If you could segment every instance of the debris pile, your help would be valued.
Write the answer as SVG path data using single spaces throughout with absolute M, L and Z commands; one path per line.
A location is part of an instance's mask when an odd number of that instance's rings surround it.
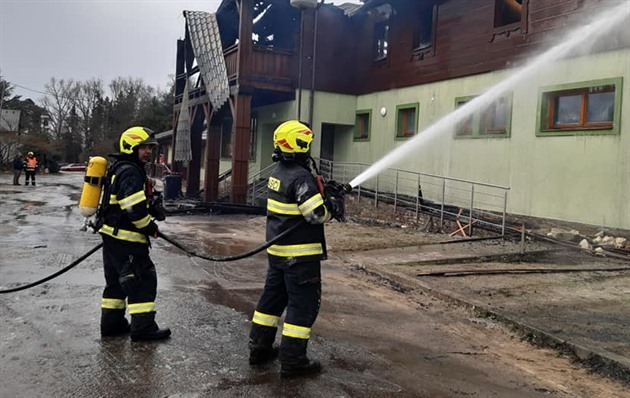
M 570 230 L 566 230 L 558 228 L 552 228 L 551 231 L 546 235 L 550 238 L 578 243 L 579 247 L 586 250 L 592 250 L 598 253 L 602 253 L 607 250 L 617 250 L 630 252 L 630 241 L 625 237 L 619 236 L 615 236 L 608 234 L 604 231 L 599 231 L 592 237 L 583 235 L 578 231 L 574 229 Z

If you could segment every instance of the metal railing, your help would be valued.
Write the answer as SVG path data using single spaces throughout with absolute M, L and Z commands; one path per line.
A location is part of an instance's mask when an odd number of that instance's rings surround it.
M 373 178 L 364 182 L 352 190 L 359 202 L 363 200 L 372 200 L 374 208 L 378 208 L 380 204 L 386 204 L 392 207 L 392 212 L 413 211 L 417 222 L 421 213 L 438 218 L 441 226 L 447 220 L 457 220 L 466 227 L 470 236 L 474 225 L 492 227 L 499 230 L 504 236 L 506 227 L 507 203 L 509 187 L 418 172 L 390 168 L 382 171 Z M 324 159 L 316 159 L 321 174 L 327 180 L 334 180 L 340 183 L 348 183 L 371 166 L 367 164 L 350 162 L 334 162 Z M 249 178 L 248 203 L 255 204 L 266 198 L 266 186 L 267 180 L 273 169 L 273 164 Z
M 260 201 L 266 199 L 267 195 L 267 181 L 273 170 L 275 166 L 275 163 L 273 163 L 268 166 L 255 174 L 250 172 L 248 180 L 248 187 L 247 200 L 249 204 L 254 205 L 261 205 L 266 207 L 266 204 L 261 204 Z

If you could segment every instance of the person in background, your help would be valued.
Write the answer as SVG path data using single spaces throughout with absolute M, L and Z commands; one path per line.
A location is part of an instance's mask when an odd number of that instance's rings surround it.
M 17 153 L 13 161 L 13 168 L 14 172 L 13 181 L 13 185 L 21 185 L 19 182 L 19 178 L 21 174 L 23 167 L 23 160 L 20 153 Z
M 29 184 L 29 178 L 32 182 L 32 186 L 36 186 L 36 182 L 35 177 L 38 166 L 37 158 L 34 155 L 34 153 L 29 151 L 24 161 L 23 166 L 25 170 L 25 185 L 28 186 Z
M 266 240 L 270 241 L 289 228 L 297 228 L 267 249 L 269 264 L 264 289 L 253 315 L 248 345 L 250 350 L 249 365 L 258 365 L 273 361 L 279 354 L 281 366 L 281 378 L 317 373 L 321 370 L 320 362 L 307 358 L 307 346 L 311 333 L 311 328 L 319 313 L 321 294 L 321 260 L 326 258 L 326 248 L 323 224 L 336 216 L 336 209 L 324 198 L 310 167 L 310 145 L 314 138 L 310 128 L 296 120 L 291 120 L 282 124 L 275 130 L 273 138 L 274 147 L 273 160 L 277 163 L 268 181 L 268 190 Z M 286 308 L 286 314 L 283 325 L 281 344 L 279 349 L 273 345 L 281 316 Z
M 106 284 L 102 295 L 100 328 L 102 336 L 112 336 L 129 333 L 132 341 L 159 340 L 168 338 L 172 333 L 169 328 L 160 329 L 155 321 L 156 310 L 155 303 L 157 292 L 157 275 L 155 266 L 149 255 L 150 237 L 158 238 L 158 227 L 151 215 L 158 220 L 164 220 L 164 213 L 159 213 L 148 197 L 149 183 L 144 166 L 151 161 L 154 148 L 158 143 L 152 130 L 142 127 L 132 127 L 121 133 L 118 145 L 119 153 L 110 155 L 116 159 L 106 175 L 107 180 L 101 203 L 102 215 L 98 214 L 97 227 L 103 241 L 103 259 Z M 131 326 L 125 317 L 127 303 L 131 317 Z

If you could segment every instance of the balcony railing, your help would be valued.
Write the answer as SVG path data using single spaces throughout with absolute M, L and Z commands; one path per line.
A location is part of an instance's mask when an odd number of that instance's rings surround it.
M 290 50 L 265 46 L 253 45 L 249 66 L 252 81 L 276 82 L 286 85 L 292 85 L 294 78 L 294 70 L 295 56 L 294 51 Z M 234 45 L 224 50 L 224 54 L 227 70 L 229 80 L 235 80 L 238 76 L 238 45 Z

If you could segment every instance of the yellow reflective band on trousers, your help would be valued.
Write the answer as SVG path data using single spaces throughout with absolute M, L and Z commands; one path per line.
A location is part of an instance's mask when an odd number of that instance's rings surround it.
M 313 196 L 299 206 L 299 208 L 302 214 L 306 215 L 314 211 L 317 207 L 321 206 L 324 202 L 322 197 L 320 193 L 317 193 L 317 194 Z
M 155 302 L 146 302 L 142 303 L 139 303 L 129 304 L 129 311 L 130 315 L 134 315 L 138 314 L 149 313 L 155 312 Z
M 285 336 L 300 339 L 309 339 L 310 337 L 311 328 L 290 324 L 285 322 L 283 326 L 283 330 L 282 335 Z
M 151 219 L 150 215 L 148 215 L 143 218 L 139 220 L 135 221 L 133 221 L 134 226 L 140 229 L 145 227 L 150 224 Z
M 102 302 L 101 307 L 103 309 L 126 309 L 126 304 L 125 300 L 108 298 L 102 298 Z
M 300 209 L 298 207 L 297 203 L 285 203 L 277 201 L 272 199 L 268 199 L 267 206 L 267 210 L 273 213 L 287 215 L 301 215 Z
M 146 198 L 144 190 L 141 190 L 125 198 L 118 201 L 118 203 L 121 209 L 124 210 L 131 208 L 134 205 L 141 202 L 146 200 Z
M 137 232 L 122 229 L 118 229 L 117 234 L 114 234 L 114 228 L 108 225 L 103 225 L 98 232 L 105 234 L 117 239 L 132 242 L 143 243 L 147 243 L 147 239 L 145 235 Z
M 278 327 L 278 325 L 280 317 L 266 314 L 256 311 L 255 310 L 252 320 L 253 323 L 264 326 L 271 327 Z
M 307 244 L 285 245 L 272 245 L 267 249 L 267 253 L 275 256 L 282 257 L 296 257 L 316 255 L 323 254 L 323 251 L 321 243 L 311 243 Z

